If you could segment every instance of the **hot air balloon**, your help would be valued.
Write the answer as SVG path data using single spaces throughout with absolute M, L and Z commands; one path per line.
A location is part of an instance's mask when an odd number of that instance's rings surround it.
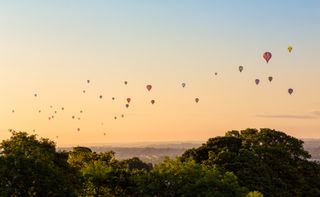
M 288 50 L 290 54 L 293 48 L 292 46 L 288 46 Z
M 152 88 L 152 85 L 147 85 L 146 87 L 149 92 Z
M 293 93 L 293 89 L 291 88 L 290 89 L 289 87 L 288 92 L 290 95 Z
M 80 116 L 79 118 L 78 116 L 78 120 L 81 120 Z
M 14 111 L 16 110 L 12 110 L 12 113 L 16 112 Z
M 76 118 L 74 117 L 76 116 L 72 116 L 72 119 Z
M 257 85 L 261 82 L 260 81 L 259 79 L 255 79 L 256 86 Z
M 244 68 L 243 66 L 239 66 L 239 71 L 242 72 Z
M 90 80 L 87 80 L 88 85 L 90 82 Z
M 78 133 L 80 130 L 80 128 L 77 128 Z
M 129 104 L 131 100 L 131 98 L 128 98 L 126 100 Z
M 263 55 L 263 57 L 267 63 L 268 63 L 272 56 L 271 52 L 265 52 Z
M 122 114 L 121 117 L 124 118 L 124 114 Z
M 38 110 L 38 113 L 41 113 L 41 110 Z
M 37 94 L 34 94 L 34 97 L 37 97 Z
M 86 90 L 81 91 L 84 93 L 86 93 Z
M 151 100 L 151 104 L 154 104 L 155 102 L 155 100 Z
M 187 83 L 183 83 L 181 84 L 184 89 L 186 85 L 186 84 Z
M 64 107 L 62 107 L 61 110 L 64 110 Z
M 55 115 L 57 112 L 58 111 L 54 111 Z
M 116 120 L 117 118 L 115 115 L 114 119 Z
M 270 76 L 268 78 L 269 82 L 272 82 L 273 78 L 274 77 Z
M 129 104 L 126 104 L 125 107 L 128 108 L 129 106 Z
M 102 134 L 105 136 L 106 134 L 107 133 Z
M 113 96 L 112 98 L 113 102 L 115 98 Z
M 51 117 L 48 117 L 49 120 L 51 120 Z
M 217 72 L 214 73 L 217 77 L 218 73 Z
M 50 105 L 50 109 L 51 108 L 54 106 Z
M 199 98 L 195 98 L 195 102 L 198 103 L 199 102 Z
M 101 95 L 98 97 L 101 99 L 104 97 Z
M 124 81 L 124 84 L 127 85 L 129 83 L 126 81 Z
M 80 113 L 83 113 L 82 109 L 81 111 L 80 109 Z

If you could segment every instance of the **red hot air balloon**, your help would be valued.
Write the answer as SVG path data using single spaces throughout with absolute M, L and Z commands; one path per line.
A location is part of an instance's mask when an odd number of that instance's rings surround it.
M 155 102 L 155 100 L 151 100 L 151 104 L 154 104 Z
M 126 99 L 129 104 L 131 100 L 131 99 L 132 98 L 128 98 Z
M 147 85 L 146 87 L 149 92 L 152 88 L 152 85 Z
M 195 102 L 198 103 L 199 102 L 199 98 L 195 98 Z
M 289 87 L 288 92 L 290 95 L 293 93 L 293 89 L 291 88 L 290 89 Z
M 269 82 L 272 82 L 273 78 L 274 77 L 270 76 L 268 78 Z
M 260 81 L 259 79 L 255 79 L 256 86 L 257 85 L 261 82 Z
M 268 63 L 272 56 L 271 52 L 265 52 L 263 55 L 263 57 L 267 63 Z

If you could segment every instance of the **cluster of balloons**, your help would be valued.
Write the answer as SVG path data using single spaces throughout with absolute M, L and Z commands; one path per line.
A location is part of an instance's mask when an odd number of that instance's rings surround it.
M 270 63 L 268 62 L 270 61 L 272 57 L 272 53 L 267 51 L 268 52 L 264 52 L 262 56 L 263 58 L 266 62 L 266 63 Z M 259 85 L 260 83 L 260 79 L 255 79 L 254 81 L 256 85 Z M 238 69 L 240 72 L 241 73 L 244 69 L 244 67 L 243 66 L 239 66 Z M 288 91 L 288 92 L 290 95 L 295 91 L 291 88 L 289 88 Z M 291 47 L 290 45 L 288 48 L 289 53 L 291 53 L 293 49 L 292 45 Z M 271 76 L 269 76 L 268 79 L 269 82 L 272 82 L 273 81 L 273 77 Z
M 268 63 L 269 63 L 272 57 L 272 53 L 268 51 L 262 54 L 263 59 Z M 131 97 L 127 97 L 126 99 L 125 108 L 129 108 L 132 99 Z M 54 110 L 53 113 L 48 116 L 48 120 L 52 120 L 56 117 L 52 114 L 58 114 L 58 110 Z M 153 86 L 151 84 L 147 84 L 145 87 L 148 92 L 152 91 Z M 237 68 L 241 74 L 244 70 L 244 65 L 243 67 L 242 65 Z M 259 85 L 261 81 L 257 77 L 254 81 L 256 85 Z M 72 115 L 71 118 L 74 119 L 81 120 L 81 116 L 76 117 L 76 115 Z M 292 95 L 294 91 L 292 88 L 288 88 L 288 92 L 291 96 Z M 271 83 L 273 80 L 273 76 L 268 76 L 267 80 Z M 194 103 L 199 103 L 200 99 L 198 97 L 194 98 Z M 288 46 L 288 52 L 291 53 L 293 49 L 293 47 L 292 46 Z M 184 82 L 182 82 L 181 85 L 182 88 L 186 88 L 187 84 Z M 153 99 L 149 102 L 153 105 L 157 102 Z M 101 93 L 98 97 L 99 99 L 103 99 L 103 95 Z M 128 86 L 128 81 L 123 81 L 124 85 Z M 91 81 L 89 79 L 85 82 L 89 85 Z M 38 97 L 38 93 L 34 93 L 34 95 L 33 96 L 37 98 Z M 83 110 L 79 110 L 79 115 L 83 114 Z M 60 107 L 61 111 L 64 111 L 65 109 L 64 107 Z M 81 129 L 79 127 L 76 129 L 79 133 Z M 82 93 L 85 94 L 87 90 L 82 90 Z M 112 117 L 116 120 L 119 118 L 116 116 Z M 217 76 L 219 72 L 215 72 L 214 75 Z M 38 113 L 39 113 L 43 112 L 39 108 Z M 121 118 L 124 118 L 124 114 L 121 114 Z M 15 110 L 13 108 L 12 113 L 15 113 Z M 54 108 L 52 107 L 54 106 L 50 105 L 50 109 Z M 112 97 L 113 102 L 115 99 L 115 97 Z M 104 131 L 103 135 L 105 136 L 106 134 Z M 35 130 L 32 131 L 35 132 Z M 58 136 L 55 137 L 58 138 Z

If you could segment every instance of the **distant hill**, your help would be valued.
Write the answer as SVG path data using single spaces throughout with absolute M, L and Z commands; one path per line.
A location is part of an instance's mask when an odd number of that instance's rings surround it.
M 153 163 L 153 164 L 161 162 L 167 156 L 171 158 L 174 158 L 183 154 L 187 150 L 193 148 L 197 148 L 203 144 L 200 142 L 186 142 L 166 143 L 162 142 L 156 143 L 149 143 L 144 143 L 125 144 L 115 145 L 107 145 L 93 146 L 89 146 L 90 149 L 98 153 L 102 152 L 113 151 L 116 153 L 116 158 L 120 160 L 126 159 L 134 157 L 139 157 L 143 161 L 149 163 Z M 320 161 L 320 139 L 304 139 L 304 148 L 312 155 L 312 159 Z M 73 148 L 67 147 L 58 149 L 68 151 Z

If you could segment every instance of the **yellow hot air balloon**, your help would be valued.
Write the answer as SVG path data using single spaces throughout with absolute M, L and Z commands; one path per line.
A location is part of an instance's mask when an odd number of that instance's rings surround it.
M 291 53 L 291 52 L 293 48 L 294 47 L 290 46 L 288 48 L 289 53 Z

